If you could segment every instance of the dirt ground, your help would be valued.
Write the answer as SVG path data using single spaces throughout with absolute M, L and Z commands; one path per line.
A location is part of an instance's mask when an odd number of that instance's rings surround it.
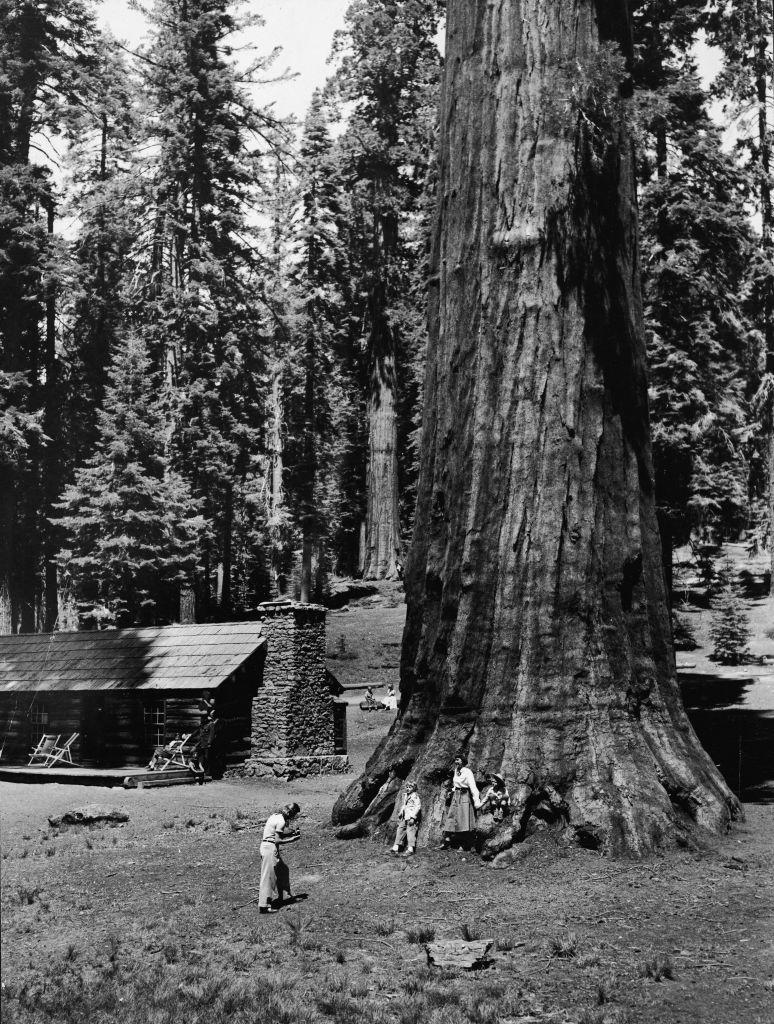
M 0 860 L 3 1022 L 209 1022 L 428 1024 L 774 1024 L 774 803 L 747 803 L 746 821 L 717 843 L 639 862 L 613 860 L 590 851 L 564 847 L 548 832 L 524 845 L 511 867 L 493 868 L 467 853 L 423 850 L 412 860 L 389 856 L 389 839 L 338 841 L 329 822 L 333 801 L 348 779 L 339 777 L 295 782 L 221 781 L 209 785 L 138 791 L 0 783 Z M 388 602 L 359 605 L 331 616 L 329 649 L 340 631 L 357 658 L 333 659 L 331 666 L 353 688 L 375 672 L 386 682 L 396 670 L 403 608 Z M 257 914 L 259 822 L 290 796 L 302 803 L 301 841 L 286 851 L 296 892 L 307 897 L 269 918 Z M 491 965 L 472 974 L 429 969 L 423 943 L 430 938 L 482 937 L 495 940 Z M 352 690 L 349 722 L 350 754 L 356 772 L 388 727 L 391 715 L 362 713 Z M 95 803 L 127 812 L 126 825 L 54 830 L 46 819 L 70 808 Z

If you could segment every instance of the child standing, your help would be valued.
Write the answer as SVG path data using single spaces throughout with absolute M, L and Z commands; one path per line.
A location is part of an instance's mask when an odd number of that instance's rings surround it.
M 415 783 L 408 783 L 405 788 L 403 803 L 398 816 L 399 822 L 394 845 L 390 851 L 394 854 L 398 854 L 404 841 L 407 840 L 406 856 L 413 856 L 416 848 L 418 824 L 421 813 L 421 801 Z

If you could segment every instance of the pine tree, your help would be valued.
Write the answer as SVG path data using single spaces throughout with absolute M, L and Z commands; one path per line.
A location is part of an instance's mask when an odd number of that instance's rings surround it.
M 64 315 L 69 326 L 63 340 L 67 373 L 67 425 L 72 459 L 82 462 L 89 453 L 97 431 L 97 414 L 103 399 L 111 357 L 131 309 L 129 280 L 136 263 L 140 215 L 136 195 L 138 184 L 130 172 L 132 155 L 139 143 L 137 82 L 117 43 L 105 37 L 91 77 L 88 101 L 72 111 L 69 130 L 74 140 L 67 155 L 66 212 L 78 223 L 62 299 Z
M 139 313 L 153 358 L 165 366 L 166 385 L 175 410 L 173 453 L 175 464 L 187 477 L 211 526 L 199 596 L 203 614 L 229 615 L 234 606 L 234 594 L 250 588 L 236 567 L 249 568 L 258 552 L 250 550 L 255 534 L 250 528 L 239 536 L 238 525 L 248 523 L 259 487 L 263 398 L 260 387 L 265 367 L 262 340 L 265 328 L 262 303 L 267 276 L 251 219 L 261 187 L 268 187 L 264 167 L 266 153 L 284 146 L 284 128 L 269 111 L 255 107 L 246 86 L 269 62 L 260 58 L 247 68 L 238 70 L 232 56 L 233 37 L 249 23 L 234 16 L 235 4 L 224 0 L 157 0 L 148 12 L 153 39 L 144 59 L 148 133 L 155 146 L 147 158 L 148 214 L 146 229 L 150 241 L 142 273 L 144 293 Z
M 751 633 L 748 616 L 733 581 L 733 565 L 730 560 L 726 560 L 719 574 L 719 590 L 714 600 L 710 631 L 713 658 L 723 664 L 736 665 L 744 663 L 749 657 L 749 641 Z
M 0 614 L 13 630 L 32 631 L 40 625 L 45 563 L 53 553 L 45 510 L 59 482 L 60 439 L 58 410 L 60 401 L 56 306 L 63 276 L 63 248 L 56 236 L 57 195 L 50 169 L 54 154 L 54 137 L 66 131 L 71 110 L 86 100 L 97 40 L 91 5 L 80 0 L 18 0 L 0 0 L 0 373 L 7 375 L 23 402 L 19 415 L 44 423 L 47 439 L 35 434 L 0 482 Z M 46 618 L 48 626 L 56 599 L 55 575 L 50 564 L 45 566 Z
M 340 62 L 331 86 L 351 110 L 339 147 L 348 223 L 344 240 L 349 249 L 355 304 L 352 325 L 365 338 L 369 451 L 366 478 L 365 541 L 362 568 L 366 578 L 397 577 L 402 548 L 399 502 L 397 359 L 401 346 L 401 320 L 399 309 L 418 266 L 423 267 L 424 247 L 410 244 L 408 224 L 417 216 L 426 183 L 435 120 L 427 115 L 436 102 L 441 61 L 435 40 L 443 5 L 437 0 L 354 0 L 346 13 L 346 30 L 338 35 L 334 52 Z
M 751 329 L 745 306 L 747 270 L 752 250 L 751 230 L 745 205 L 750 191 L 747 174 L 723 148 L 720 128 L 708 117 L 707 96 L 699 81 L 692 48 L 704 19 L 702 5 L 663 0 L 649 0 L 634 12 L 635 63 L 633 69 L 637 115 L 644 307 L 649 341 L 650 396 L 657 494 L 667 569 L 671 566 L 671 544 L 685 543 L 692 530 L 711 528 L 718 537 L 738 531 L 747 515 L 747 429 L 746 376 Z
M 725 61 L 714 86 L 714 95 L 723 99 L 726 116 L 733 124 L 738 150 L 746 160 L 753 183 L 752 195 L 760 220 L 760 229 L 750 261 L 748 313 L 756 328 L 758 345 L 750 360 L 752 372 L 749 376 L 756 388 L 752 403 L 758 435 L 754 452 L 765 468 L 753 475 L 753 485 L 757 485 L 756 495 L 766 493 L 771 567 L 774 571 L 774 396 L 774 214 L 772 210 L 771 107 L 774 77 L 774 49 L 772 45 L 774 9 L 762 0 L 713 0 L 709 5 L 708 40 L 721 49 Z
M 66 488 L 58 507 L 62 511 L 56 523 L 66 536 L 66 548 L 58 559 L 85 626 L 154 624 L 174 620 L 181 586 L 191 585 L 198 563 L 197 550 L 205 524 L 183 478 L 169 469 L 166 442 L 169 432 L 169 415 L 165 405 L 159 372 L 153 372 L 142 338 L 131 335 L 117 347 L 111 366 L 103 407 L 98 414 L 98 438 L 93 456 L 76 473 L 74 483 Z
M 343 318 L 338 278 L 340 266 L 340 243 L 336 221 L 340 206 L 337 177 L 333 165 L 333 144 L 329 133 L 327 108 L 321 91 L 315 92 L 305 121 L 298 154 L 300 209 L 295 235 L 295 269 L 292 280 L 296 307 L 292 330 L 299 374 L 295 401 L 291 407 L 289 425 L 297 441 L 288 453 L 293 466 L 289 478 L 290 493 L 295 499 L 302 536 L 301 601 L 308 600 L 313 588 L 312 571 L 313 555 L 327 563 L 323 534 L 329 533 L 331 521 L 336 519 L 339 490 L 335 481 L 336 441 L 333 432 L 334 419 L 347 401 L 346 388 L 333 351 Z

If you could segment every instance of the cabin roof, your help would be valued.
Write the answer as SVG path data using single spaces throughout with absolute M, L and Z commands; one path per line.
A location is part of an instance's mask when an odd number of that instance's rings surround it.
M 65 691 L 132 690 L 214 690 L 224 682 L 265 643 L 260 622 L 179 625 L 131 629 L 0 636 L 0 694 L 27 691 L 61 692 Z

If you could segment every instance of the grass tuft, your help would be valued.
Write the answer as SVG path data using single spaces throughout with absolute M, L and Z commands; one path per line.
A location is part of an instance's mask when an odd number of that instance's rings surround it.
M 640 977 L 659 982 L 663 980 L 672 980 L 674 976 L 673 966 L 669 957 L 654 957 L 640 963 L 638 972 Z
M 548 951 L 551 956 L 561 959 L 573 959 L 577 954 L 577 935 L 573 932 L 569 932 L 565 935 L 552 937 L 548 944 Z
M 374 930 L 376 935 L 384 937 L 388 936 L 394 933 L 396 929 L 396 924 L 394 918 L 386 919 L 387 918 L 377 921 Z
M 415 929 L 409 929 L 406 931 L 407 941 L 411 944 L 422 944 L 434 941 L 435 937 L 436 931 L 434 926 L 420 926 Z
M 22 905 L 33 905 L 39 897 L 41 891 L 40 887 L 25 883 L 19 886 L 17 890 L 17 896 L 18 902 Z
M 306 935 L 311 925 L 311 921 L 299 912 L 295 914 L 289 915 L 284 919 L 283 923 L 288 933 L 288 942 L 291 949 L 298 950 L 303 944 L 303 940 L 308 937 Z

